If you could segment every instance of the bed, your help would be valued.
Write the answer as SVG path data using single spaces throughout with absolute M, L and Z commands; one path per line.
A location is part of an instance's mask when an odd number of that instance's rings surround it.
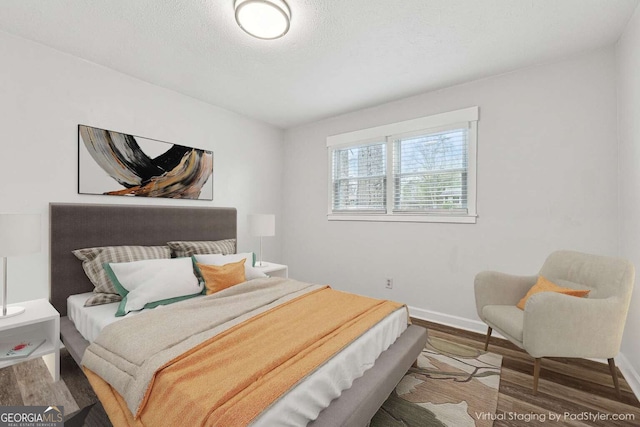
M 61 314 L 61 339 L 75 361 L 79 364 L 89 343 L 80 333 L 67 315 L 67 297 L 93 291 L 93 286 L 84 273 L 81 264 L 71 252 L 75 249 L 99 246 L 136 245 L 163 245 L 170 240 L 219 240 L 236 238 L 237 212 L 232 208 L 223 208 L 77 204 L 65 204 L 51 203 L 50 208 L 50 243 L 51 303 Z M 415 360 L 426 343 L 426 330 L 411 324 L 386 351 L 381 353 L 373 367 L 368 370 L 337 398 L 330 403 L 309 426 L 365 426 Z

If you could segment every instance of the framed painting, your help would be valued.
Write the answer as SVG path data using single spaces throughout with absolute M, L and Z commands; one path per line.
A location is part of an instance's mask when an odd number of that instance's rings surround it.
M 83 125 L 78 125 L 78 194 L 90 194 L 185 199 L 213 200 L 213 152 L 132 135 Z

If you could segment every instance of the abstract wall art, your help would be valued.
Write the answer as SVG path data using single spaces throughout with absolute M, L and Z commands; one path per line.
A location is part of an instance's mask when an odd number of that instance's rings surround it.
M 167 198 L 213 200 L 213 152 L 131 135 L 119 132 L 78 125 L 78 193 Z

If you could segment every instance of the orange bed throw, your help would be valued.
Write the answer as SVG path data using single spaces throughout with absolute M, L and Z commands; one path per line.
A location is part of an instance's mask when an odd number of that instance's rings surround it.
M 338 291 L 324 287 L 287 302 L 235 326 L 208 340 L 171 361 L 158 370 L 137 414 L 133 416 L 120 396 L 101 378 L 85 368 L 88 377 L 114 425 L 148 426 L 169 425 L 212 426 L 230 427 L 247 425 L 272 403 L 310 373 L 385 317 L 403 305 L 398 303 L 374 299 Z

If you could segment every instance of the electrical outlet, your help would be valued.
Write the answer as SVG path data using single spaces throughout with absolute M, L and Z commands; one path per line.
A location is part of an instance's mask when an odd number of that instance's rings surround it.
M 387 278 L 385 287 L 388 289 L 392 289 L 393 287 L 393 279 L 391 278 Z

